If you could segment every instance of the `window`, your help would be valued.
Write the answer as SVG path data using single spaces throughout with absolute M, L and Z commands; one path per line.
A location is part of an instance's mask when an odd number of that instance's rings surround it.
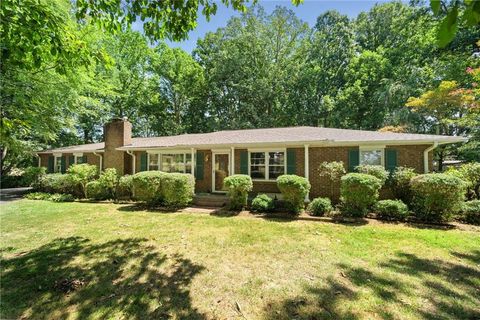
M 76 164 L 80 164 L 84 163 L 84 156 L 82 155 L 75 155 L 75 159 L 74 163 Z M 85 162 L 86 164 L 86 161 Z
M 55 156 L 54 168 L 54 172 L 59 173 L 63 172 L 62 171 L 62 156 Z
M 360 148 L 360 164 L 363 165 L 384 165 L 384 149 L 382 148 L 376 148 L 374 149 L 370 148 L 366 149 Z
M 285 174 L 285 152 L 281 151 L 274 151 L 270 152 L 250 152 L 250 175 L 252 179 L 261 180 L 275 180 L 279 176 Z
M 148 170 L 159 170 L 159 154 L 149 154 L 148 157 Z
M 192 157 L 191 153 L 167 154 L 152 154 L 154 153 L 148 155 L 148 170 L 158 170 L 171 173 L 173 172 L 182 173 L 192 173 Z

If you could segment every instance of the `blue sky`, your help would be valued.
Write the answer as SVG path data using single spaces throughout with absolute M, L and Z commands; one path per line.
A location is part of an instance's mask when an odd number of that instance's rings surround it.
M 381 3 L 388 2 L 388 0 L 379 0 L 375 1 L 365 0 L 338 0 L 334 1 L 330 0 L 305 0 L 305 2 L 297 7 L 291 4 L 291 0 L 272 1 L 265 1 L 259 0 L 258 3 L 265 8 L 266 13 L 270 13 L 274 10 L 276 6 L 284 6 L 293 10 L 300 19 L 306 22 L 312 27 L 315 23 L 317 17 L 322 13 L 329 10 L 336 10 L 353 18 L 363 11 L 367 11 L 377 3 Z M 195 47 L 198 38 L 202 38 L 207 32 L 216 30 L 217 28 L 225 26 L 230 17 L 240 15 L 239 13 L 230 8 L 225 7 L 223 4 L 219 4 L 216 15 L 211 17 L 208 23 L 204 16 L 200 15 L 197 28 L 189 33 L 188 40 L 177 42 L 166 41 L 172 47 L 178 47 L 182 48 L 190 53 Z M 133 28 L 141 31 L 141 27 L 137 25 Z

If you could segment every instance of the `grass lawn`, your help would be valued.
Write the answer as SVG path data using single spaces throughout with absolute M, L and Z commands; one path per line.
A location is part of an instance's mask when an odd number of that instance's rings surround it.
M 79 203 L 56 203 L 41 201 L 23 200 L 1 205 L 1 318 L 64 319 L 236 319 L 480 319 L 480 229 L 460 230 L 446 230 L 422 228 L 371 221 L 366 224 L 342 224 L 325 221 L 293 221 L 244 217 L 221 217 L 199 213 L 170 213 L 134 211 L 127 205 Z

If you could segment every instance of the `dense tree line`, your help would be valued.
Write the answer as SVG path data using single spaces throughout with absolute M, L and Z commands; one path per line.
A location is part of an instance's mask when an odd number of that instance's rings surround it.
M 48 2 L 26 0 L 23 5 L 30 8 L 28 12 L 7 5 L 16 1 L 11 0 L 2 6 L 2 20 L 11 19 L 9 24 L 2 24 L 1 101 L 2 172 L 31 161 L 27 155 L 37 148 L 90 142 L 102 140 L 102 124 L 112 117 L 128 117 L 134 125 L 134 134 L 138 136 L 167 135 L 229 129 L 304 125 L 391 131 L 469 135 L 473 141 L 459 149 L 440 151 L 443 157 L 452 151 L 462 158 L 480 160 L 480 119 L 477 83 L 479 61 L 476 42 L 480 36 L 480 30 L 458 22 L 455 39 L 443 48 L 439 47 L 437 36 L 444 17 L 433 14 L 429 7 L 415 2 L 409 5 L 399 2 L 380 4 L 352 19 L 335 11 L 321 13 L 312 29 L 292 12 L 280 6 L 268 15 L 260 6 L 254 6 L 239 17 L 231 18 L 225 26 L 199 40 L 192 54 L 157 41 L 153 46 L 141 33 L 121 29 L 114 33 L 106 33 L 98 25 L 88 23 L 88 19 L 77 20 L 69 2 L 60 0 Z M 33 14 L 38 19 L 26 19 Z

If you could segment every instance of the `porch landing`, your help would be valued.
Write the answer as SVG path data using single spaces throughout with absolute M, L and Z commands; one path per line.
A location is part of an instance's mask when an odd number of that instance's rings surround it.
M 207 193 L 201 193 L 195 195 L 193 200 L 193 204 L 196 206 L 205 207 L 209 207 L 216 208 L 226 206 L 229 200 L 227 196 L 223 194 Z

